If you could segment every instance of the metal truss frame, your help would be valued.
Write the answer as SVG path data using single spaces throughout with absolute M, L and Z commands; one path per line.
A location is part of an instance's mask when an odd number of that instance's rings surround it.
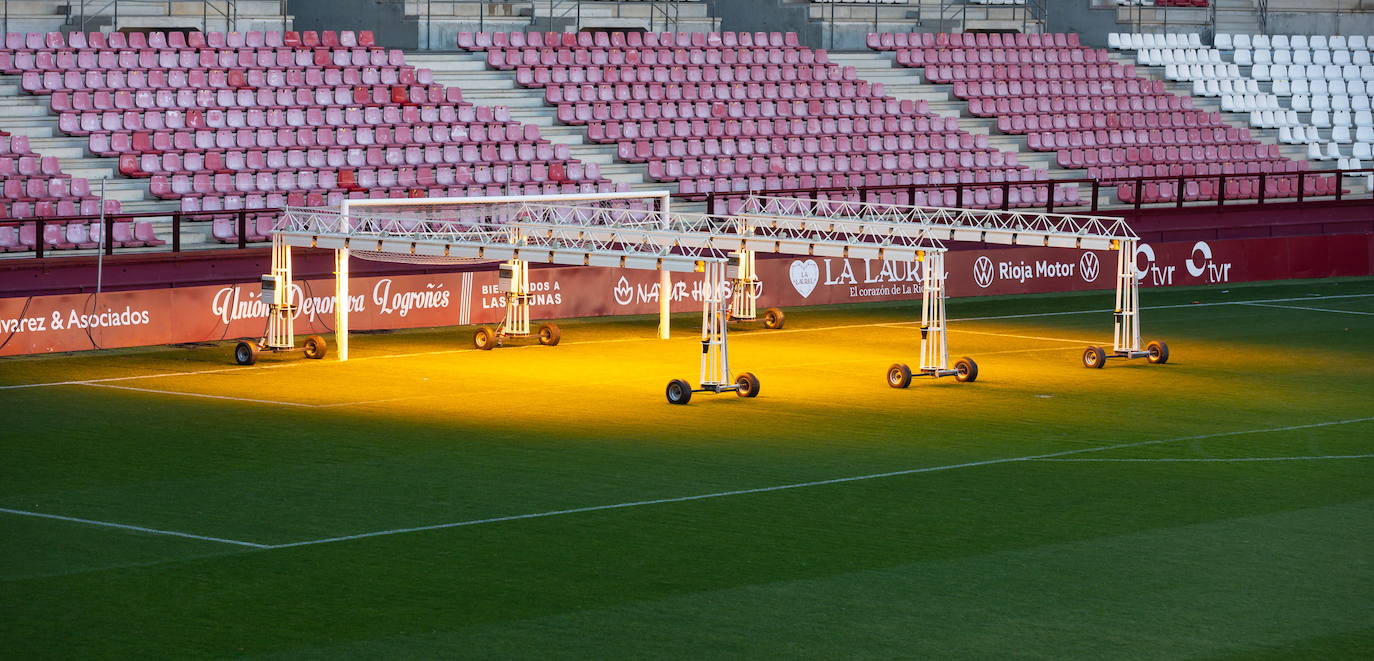
M 1120 217 L 1000 210 L 959 209 L 834 200 L 751 195 L 746 198 L 738 216 L 744 222 L 754 226 L 782 223 L 835 223 L 840 225 L 882 223 L 898 233 L 917 235 L 935 240 L 961 241 L 1024 246 L 1117 251 L 1116 302 L 1114 325 L 1113 355 L 1124 358 L 1150 357 L 1141 344 L 1138 282 L 1134 272 L 1134 257 L 1140 237 Z M 947 352 L 927 353 L 924 348 L 926 329 L 939 327 L 942 342 L 944 319 L 932 317 L 931 310 L 943 312 L 943 305 L 931 306 L 928 299 L 923 307 L 923 368 L 947 369 Z M 940 356 L 944 358 L 935 365 L 925 365 L 927 357 Z M 931 286 L 923 287 L 923 298 L 930 298 Z

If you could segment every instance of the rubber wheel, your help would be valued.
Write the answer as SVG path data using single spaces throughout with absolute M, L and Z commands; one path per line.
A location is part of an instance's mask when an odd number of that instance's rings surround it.
M 236 344 L 234 352 L 234 359 L 237 364 L 242 365 L 252 365 L 256 362 L 259 351 L 257 344 L 252 341 L 241 341 Z
M 328 345 L 323 337 L 316 335 L 312 335 L 305 340 L 304 347 L 304 353 L 306 358 L 313 359 L 321 359 L 327 356 L 328 350 Z
M 690 384 L 686 381 L 679 379 L 674 379 L 668 383 L 666 390 L 666 396 L 669 403 L 677 405 L 684 405 L 690 402 L 692 391 Z
M 1148 364 L 1164 364 L 1168 362 L 1169 358 L 1169 349 L 1167 344 L 1162 341 L 1150 341 L 1146 347 Z
M 561 333 L 559 327 L 551 323 L 540 325 L 538 333 L 538 340 L 541 345 L 550 346 L 556 346 L 559 342 L 561 338 Z
M 1082 358 L 1083 366 L 1090 369 L 1100 369 L 1106 364 L 1106 353 L 1101 347 L 1091 346 L 1084 351 Z
M 480 327 L 474 332 L 473 341 L 473 346 L 479 350 L 491 350 L 496 346 L 495 333 L 490 327 Z
M 764 327 L 768 329 L 780 329 L 784 326 L 785 316 L 782 310 L 778 308 L 767 308 L 764 313 L 763 322 Z
M 893 388 L 903 389 L 909 387 L 912 379 L 912 374 L 908 366 L 904 364 L 896 363 L 889 367 L 886 377 L 888 385 Z
M 963 357 L 956 361 L 954 368 L 956 372 L 954 376 L 957 382 L 972 382 L 977 380 L 978 376 L 978 367 L 975 361 L 968 357 Z
M 739 397 L 746 398 L 752 398 L 758 396 L 760 388 L 760 383 L 757 377 L 751 373 L 746 372 L 741 374 L 737 377 L 735 382 L 737 386 L 736 393 Z

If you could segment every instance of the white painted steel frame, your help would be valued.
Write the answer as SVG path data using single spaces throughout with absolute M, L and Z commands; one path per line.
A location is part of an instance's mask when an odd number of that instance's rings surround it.
M 947 322 L 945 299 L 945 286 L 944 253 L 929 253 L 923 265 L 922 298 L 922 313 L 920 347 L 920 372 L 938 377 L 952 374 L 949 365 L 949 354 L 946 330 Z
M 730 258 L 736 265 L 732 273 L 727 273 L 730 284 L 731 298 L 729 308 L 731 318 L 738 320 L 752 320 L 757 318 L 757 303 L 761 282 L 757 276 L 755 252 L 746 250 L 730 254 Z
M 960 209 L 818 199 L 759 196 L 749 196 L 738 215 L 743 218 L 766 220 L 776 218 L 851 221 L 878 221 L 896 224 L 908 228 L 922 228 L 930 237 L 940 240 L 980 242 L 999 244 L 1103 250 L 1113 249 L 1113 243 L 1139 238 L 1121 217 L 1080 215 L 1007 210 Z
M 273 301 L 267 302 L 269 306 L 268 323 L 265 335 L 261 341 L 262 347 L 274 349 L 287 349 L 294 348 L 294 327 L 293 320 L 295 307 L 293 298 L 294 294 L 290 248 L 280 237 L 274 235 L 272 239 L 271 268 L 271 275 L 281 288 Z
M 738 216 L 753 227 L 782 223 L 835 223 L 839 225 L 883 223 L 897 233 L 916 233 L 932 239 L 1043 247 L 1117 251 L 1116 310 L 1114 325 L 1114 351 L 1118 356 L 1139 357 L 1144 355 L 1141 345 L 1138 282 L 1134 272 L 1134 256 L 1139 236 L 1119 217 L 998 210 L 959 209 L 820 199 L 760 196 L 748 196 Z M 937 320 L 926 313 L 931 309 L 929 287 L 923 289 L 923 328 Z M 942 316 L 939 320 L 942 342 L 944 321 Z M 947 364 L 942 362 L 939 369 L 947 369 Z
M 702 336 L 701 334 L 702 352 L 700 360 L 701 386 L 705 389 L 718 389 L 732 384 L 728 353 L 727 330 L 729 298 L 726 294 L 725 262 L 710 262 L 705 265 L 704 276 Z
M 489 206 L 524 203 L 533 199 L 562 203 L 655 200 L 659 210 L 667 212 L 671 196 L 666 190 L 645 193 L 624 192 L 614 193 L 582 193 L 529 196 L 418 198 L 344 200 L 340 207 L 341 214 L 347 217 L 353 208 L 406 208 L 448 206 Z M 501 331 L 513 335 L 529 335 L 530 317 L 528 287 L 528 261 L 516 258 L 507 261 L 517 269 L 516 290 L 507 292 L 506 318 Z M 670 318 L 667 306 L 660 306 L 659 338 L 668 339 L 670 330 Z M 666 291 L 670 271 L 661 270 L 661 290 Z M 346 340 L 343 351 L 346 357 Z
M 528 336 L 530 332 L 531 316 L 530 312 L 531 296 L 529 292 L 529 262 L 522 260 L 510 260 L 501 266 L 510 268 L 510 278 L 504 293 L 506 298 L 505 319 L 498 332 L 512 336 Z
M 376 201 L 382 207 L 459 205 L 504 206 L 501 223 L 482 218 L 448 219 L 416 219 L 318 209 L 287 208 L 277 233 L 285 244 L 335 249 L 337 273 L 346 276 L 348 250 L 364 250 L 420 257 L 484 259 L 679 271 L 705 271 L 701 384 L 717 387 L 730 385 L 727 336 L 723 326 L 730 311 L 724 285 L 726 252 L 739 253 L 748 267 L 741 275 L 754 280 L 753 253 L 760 252 L 918 262 L 945 251 L 931 231 L 897 221 L 873 219 L 720 216 L 613 207 L 580 206 L 574 202 L 645 199 L 633 194 L 590 195 Z M 338 286 L 339 328 L 347 329 L 347 282 Z M 923 289 L 943 293 L 944 268 L 927 268 L 927 277 L 936 283 Z M 941 319 L 935 341 L 947 362 Z M 665 309 L 670 288 L 661 286 L 661 310 Z M 346 339 L 339 341 L 341 359 L 347 359 Z M 374 201 L 350 201 L 355 208 Z
M 1137 242 L 1132 239 L 1120 242 L 1117 258 L 1116 281 L 1116 297 L 1113 350 L 1117 354 L 1135 358 L 1142 357 L 1146 354 L 1141 347 L 1141 338 L 1139 312 L 1138 279 L 1135 272 L 1135 261 Z
M 506 332 L 528 334 L 528 262 L 652 269 L 663 273 L 705 271 L 703 315 L 703 352 L 700 380 L 703 387 L 715 389 L 730 385 L 727 337 L 716 329 L 716 318 L 725 313 L 720 301 L 725 256 L 697 234 L 662 229 L 670 225 L 668 212 L 636 213 L 625 228 L 611 230 L 572 219 L 606 212 L 605 208 L 543 206 L 532 203 L 532 197 L 514 198 L 464 198 L 465 204 L 512 205 L 504 223 L 470 218 L 461 221 L 389 217 L 354 214 L 328 209 L 287 208 L 273 238 L 287 250 L 292 245 L 331 248 L 336 251 L 336 302 L 342 311 L 338 316 L 340 360 L 347 360 L 347 258 L 350 250 L 364 250 L 414 256 L 505 259 L 513 271 L 506 316 Z M 666 318 L 671 287 L 661 282 L 661 314 Z M 596 196 L 595 200 L 623 200 L 646 199 L 643 195 Z M 555 196 L 558 202 L 587 200 L 590 196 Z M 396 200 L 385 206 L 406 207 L 405 200 Z M 667 321 L 660 322 L 660 336 L 666 337 Z M 557 222 L 536 222 L 538 217 L 550 217 Z

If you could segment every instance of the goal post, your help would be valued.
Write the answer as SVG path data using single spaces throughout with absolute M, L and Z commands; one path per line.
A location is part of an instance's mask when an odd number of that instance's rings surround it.
M 373 238 L 395 236 L 396 252 L 386 250 L 386 241 L 381 242 L 382 250 L 365 250 L 354 247 L 348 239 L 326 246 L 334 248 L 336 282 L 334 299 L 337 357 L 341 362 L 349 358 L 349 263 L 352 258 L 410 263 L 461 263 L 488 262 L 493 260 L 440 254 L 422 255 L 399 251 L 406 237 L 429 238 L 455 234 L 470 235 L 485 233 L 494 239 L 491 227 L 516 222 L 524 206 L 531 204 L 624 207 L 660 212 L 667 227 L 670 195 L 667 191 L 645 192 L 575 193 L 566 194 L 471 197 L 348 199 L 341 201 L 337 211 L 337 234 L 366 236 L 371 246 L 379 245 Z M 669 269 L 660 269 L 658 337 L 669 338 L 671 291 Z M 505 263 L 520 271 L 528 266 L 519 259 L 508 259 Z

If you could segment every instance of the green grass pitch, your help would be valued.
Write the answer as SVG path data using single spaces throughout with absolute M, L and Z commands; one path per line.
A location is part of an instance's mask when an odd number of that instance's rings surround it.
M 891 362 L 917 363 L 916 304 L 792 309 L 783 331 L 742 328 L 731 335 L 732 368 L 761 378 L 759 398 L 697 394 L 686 408 L 667 405 L 662 392 L 669 378 L 697 379 L 699 315 L 678 315 L 672 341 L 653 340 L 653 318 L 564 321 L 562 346 L 468 351 L 471 328 L 357 335 L 349 363 L 266 357 L 254 368 L 230 366 L 228 344 L 0 360 L 0 642 L 7 658 L 744 658 L 1339 659 L 1374 655 L 1374 278 L 1144 291 L 1144 336 L 1170 342 L 1170 364 L 1112 360 L 1102 371 L 1079 366 L 1087 344 L 1111 344 L 1110 293 L 950 300 L 951 352 L 976 358 L 982 373 L 975 384 L 918 378 L 907 391 L 888 388 L 882 376 Z

